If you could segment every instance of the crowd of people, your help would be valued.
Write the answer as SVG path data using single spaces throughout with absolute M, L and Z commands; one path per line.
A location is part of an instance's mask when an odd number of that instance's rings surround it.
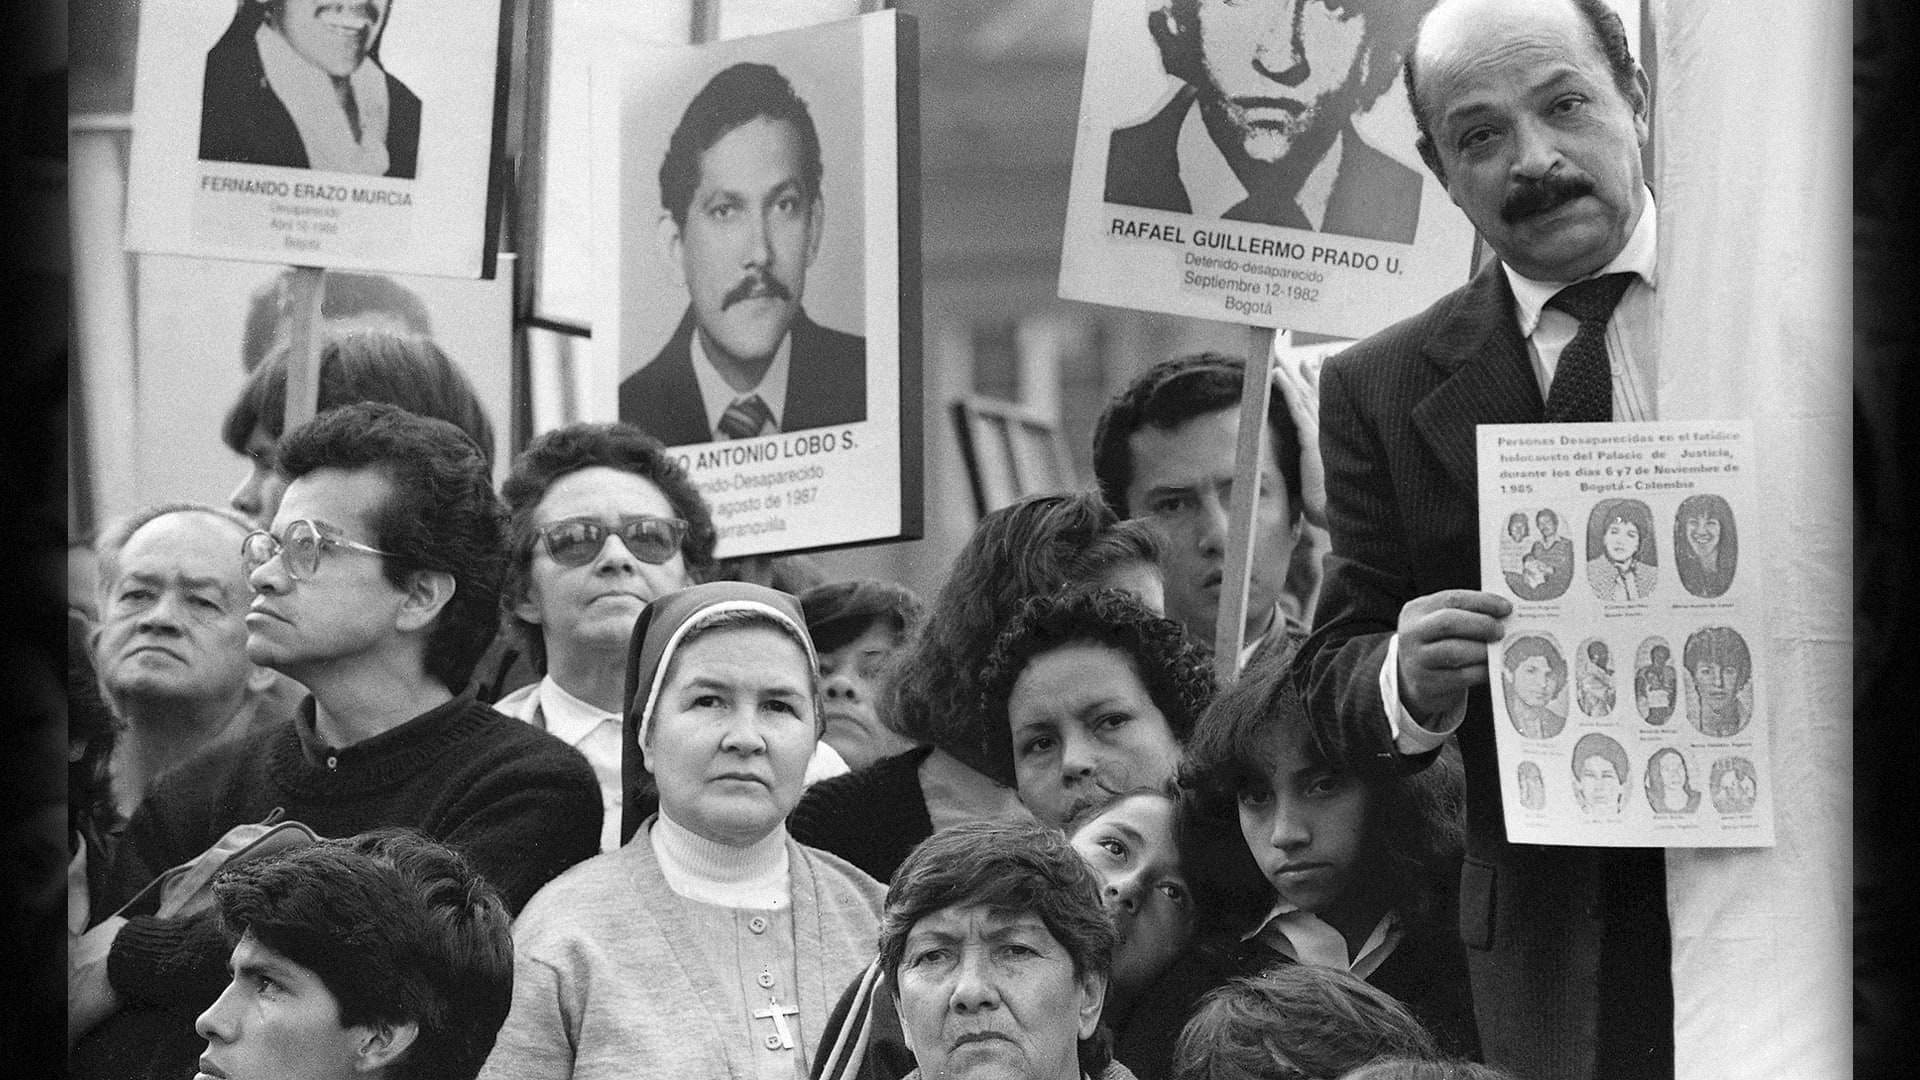
M 1454 295 L 1328 362 L 1315 406 L 1275 383 L 1261 436 L 1244 648 L 1215 665 L 1244 361 L 1208 352 L 1147 364 L 1099 418 L 1092 491 L 1031 496 L 983 516 L 931 601 L 884 580 L 826 580 L 803 560 L 759 567 L 717 560 L 711 510 L 659 438 L 627 423 L 573 423 L 533 438 L 493 488 L 494 432 L 460 369 L 417 326 L 337 327 L 318 356 L 318 415 L 287 431 L 285 342 L 267 344 L 222 432 L 248 469 L 229 506 L 163 503 L 119 519 L 96 540 L 96 577 L 70 614 L 69 1067 L 76 1077 L 799 1077 L 1155 1080 L 1672 1077 L 1672 1001 L 1660 852 L 1509 845 L 1503 833 L 1486 652 L 1512 602 L 1480 589 L 1471 446 L 1475 422 L 1646 416 L 1633 374 L 1649 363 L 1654 211 L 1639 170 L 1649 92 L 1617 17 L 1597 1 L 1446 0 L 1426 16 L 1404 67 L 1424 160 L 1499 257 Z M 1523 736 L 1553 735 L 1566 723 L 1567 658 L 1546 638 L 1509 648 L 1500 678 Z M 1658 580 L 1652 519 L 1626 501 L 1601 523 L 1593 587 L 1635 596 Z M 1701 633 L 1679 659 L 1713 674 L 1693 707 L 1703 725 L 1742 726 L 1751 659 L 1738 635 Z M 1737 550 L 1725 505 L 1698 504 L 1675 529 L 1674 570 L 1695 594 L 1724 590 Z M 1564 588 L 1575 568 L 1560 522 L 1547 510 L 1509 521 L 1501 569 L 1528 589 Z M 1627 797 L 1618 745 L 1575 752 L 1576 782 L 1591 813 Z M 1648 798 L 1671 812 L 1699 802 L 1684 762 L 1646 775 Z M 1664 644 L 1632 687 L 1643 710 L 1676 708 Z M 1578 656 L 1580 708 L 1615 693 L 1603 643 Z M 1598 275 L 1616 278 L 1600 313 L 1555 294 Z M 1323 565 L 1294 557 L 1309 523 L 1331 534 Z

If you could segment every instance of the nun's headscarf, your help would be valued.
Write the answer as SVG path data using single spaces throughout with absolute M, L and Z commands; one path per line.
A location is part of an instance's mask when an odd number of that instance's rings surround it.
M 691 631 L 730 611 L 752 612 L 784 625 L 804 648 L 810 667 L 817 673 L 818 661 L 798 600 L 786 593 L 746 582 L 722 581 L 697 585 L 663 595 L 649 603 L 637 619 L 629 645 L 625 679 L 622 764 L 624 794 L 621 839 L 623 845 L 657 806 L 657 791 L 646 771 L 640 749 L 675 655 Z

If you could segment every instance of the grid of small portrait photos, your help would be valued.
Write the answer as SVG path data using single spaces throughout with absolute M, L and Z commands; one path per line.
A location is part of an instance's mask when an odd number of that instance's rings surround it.
M 1479 430 L 1482 587 L 1514 602 L 1503 639 L 1490 648 L 1489 671 L 1508 837 L 1515 842 L 1594 846 L 1747 847 L 1773 843 L 1763 644 L 1764 613 L 1756 554 L 1742 550 L 1740 529 L 1755 522 L 1752 434 L 1744 422 L 1484 425 Z

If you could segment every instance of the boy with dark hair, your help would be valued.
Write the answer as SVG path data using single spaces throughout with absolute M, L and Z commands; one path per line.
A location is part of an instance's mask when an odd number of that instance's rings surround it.
M 208 1043 L 197 1064 L 201 1073 L 231 1080 L 279 1080 L 286 1077 L 404 1080 L 472 1080 L 490 1050 L 511 1003 L 513 957 L 509 915 L 498 893 L 461 855 L 410 830 L 387 829 L 315 844 L 225 869 L 212 884 L 219 922 L 232 946 L 232 981 L 194 1025 Z

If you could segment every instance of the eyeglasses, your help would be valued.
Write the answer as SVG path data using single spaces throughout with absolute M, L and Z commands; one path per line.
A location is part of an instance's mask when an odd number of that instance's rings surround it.
M 539 527 L 537 533 L 547 552 L 557 564 L 569 567 L 585 566 L 597 557 L 610 533 L 619 536 L 628 551 L 641 561 L 651 564 L 664 564 L 673 558 L 680 550 L 687 526 L 685 520 L 645 515 L 624 518 L 613 528 L 589 519 L 568 519 Z
M 278 556 L 290 577 L 296 580 L 308 579 L 317 572 L 324 551 L 331 547 L 390 557 L 401 557 L 393 553 L 322 532 L 320 526 L 311 520 L 299 519 L 286 525 L 284 540 L 265 530 L 255 530 L 247 535 L 242 546 L 243 566 L 248 575 Z

